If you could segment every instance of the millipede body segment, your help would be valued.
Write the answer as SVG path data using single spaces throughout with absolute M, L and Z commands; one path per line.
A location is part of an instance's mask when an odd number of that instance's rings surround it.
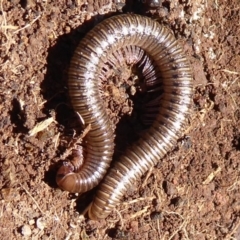
M 171 32 L 165 27 L 147 17 L 132 14 L 124 14 L 109 18 L 98 25 L 86 35 L 77 48 L 72 59 L 69 71 L 69 80 L 68 84 L 71 101 L 74 108 L 83 118 L 86 124 L 91 124 L 91 129 L 85 138 L 86 150 L 86 157 L 83 164 L 78 172 L 74 172 L 74 168 L 71 164 L 61 167 L 57 175 L 57 182 L 62 189 L 72 192 L 85 192 L 96 186 L 103 179 L 89 208 L 89 215 L 90 219 L 106 218 L 114 208 L 121 200 L 126 190 L 150 168 L 156 164 L 172 147 L 183 133 L 191 103 L 192 95 L 192 72 L 183 50 Z M 107 173 L 114 150 L 114 133 L 101 97 L 100 89 L 101 81 L 106 64 L 111 66 L 117 63 L 118 51 L 136 54 L 137 61 L 144 65 L 144 54 L 150 57 L 155 67 L 148 66 L 150 70 L 145 70 L 145 77 L 153 86 L 158 83 L 160 76 L 161 78 L 163 91 L 157 116 L 151 126 L 136 143 L 130 146 L 127 150 Z M 148 65 L 150 60 L 146 60 Z

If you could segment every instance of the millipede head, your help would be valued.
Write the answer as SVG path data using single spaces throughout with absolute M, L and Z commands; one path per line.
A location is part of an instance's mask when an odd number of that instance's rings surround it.
M 70 163 L 65 163 L 64 165 L 60 167 L 56 175 L 56 182 L 59 187 L 63 190 L 70 192 L 76 192 L 76 180 L 75 182 L 76 177 L 74 172 L 74 168 L 72 164 Z

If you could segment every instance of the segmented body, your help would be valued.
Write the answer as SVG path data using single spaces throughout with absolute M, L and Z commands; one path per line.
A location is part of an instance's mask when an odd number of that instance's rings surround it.
M 94 187 L 104 178 L 89 209 L 89 217 L 94 219 L 107 217 L 112 210 L 121 200 L 126 190 L 150 168 L 156 164 L 172 147 L 183 133 L 184 128 L 191 104 L 192 88 L 192 75 L 190 66 L 181 47 L 171 32 L 163 26 L 149 18 L 136 15 L 126 14 L 110 18 L 97 25 L 79 44 L 72 59 L 69 72 L 69 92 L 74 109 L 81 114 L 86 124 L 91 124 L 91 129 L 85 138 L 86 148 L 86 158 L 79 172 L 73 173 L 74 168 L 68 167 L 60 171 L 59 178 L 63 183 L 60 187 L 71 192 L 85 192 Z M 150 128 L 143 136 L 126 151 L 108 172 L 106 176 L 105 175 L 112 159 L 114 148 L 114 133 L 102 100 L 99 86 L 104 75 L 103 70 L 107 64 L 114 66 L 117 62 L 117 51 L 131 51 L 136 54 L 137 61 L 141 64 L 145 62 L 148 67 L 145 76 L 150 85 L 157 86 L 160 76 L 162 79 L 163 91 L 158 114 Z M 149 60 L 143 60 L 142 50 L 149 56 L 154 63 L 154 67 L 149 66 Z

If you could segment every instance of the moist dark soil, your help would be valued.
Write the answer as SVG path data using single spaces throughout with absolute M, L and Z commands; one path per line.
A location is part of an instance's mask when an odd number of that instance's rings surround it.
M 97 1 L 89 0 L 47 0 L 43 1 L 23 0 L 0 0 L 0 190 L 0 219 L 1 239 L 127 239 L 240 239 L 240 109 L 240 1 L 207 0 L 185 1 L 164 1 L 158 10 L 148 10 L 139 2 L 128 1 L 116 4 L 110 0 Z M 55 183 L 56 172 L 66 151 L 70 149 L 73 137 L 82 133 L 81 124 L 70 104 L 67 87 L 67 73 L 70 60 L 77 45 L 87 32 L 104 19 L 123 12 L 132 12 L 146 15 L 167 26 L 181 43 L 192 66 L 194 78 L 194 92 L 192 108 L 188 126 L 183 136 L 169 153 L 152 169 L 136 182 L 136 186 L 128 191 L 121 203 L 107 219 L 97 221 L 89 220 L 81 211 L 90 203 L 95 190 L 81 196 L 60 190 Z M 122 128 L 116 127 L 117 142 L 131 142 L 128 132 L 131 121 L 123 120 L 133 107 L 132 102 L 122 98 L 120 89 L 113 84 L 109 88 L 104 87 L 107 101 L 112 101 L 111 107 L 108 111 L 113 124 L 121 124 Z M 123 147 L 128 147 L 119 145 L 114 156 L 117 160 Z

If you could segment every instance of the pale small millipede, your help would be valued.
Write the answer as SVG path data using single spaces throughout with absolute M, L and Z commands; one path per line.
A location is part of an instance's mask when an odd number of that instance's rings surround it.
M 106 218 L 121 200 L 129 187 L 160 160 L 176 143 L 183 133 L 190 110 L 192 98 L 192 73 L 191 68 L 182 48 L 169 29 L 149 18 L 133 14 L 124 14 L 106 19 L 99 24 L 85 36 L 78 46 L 71 61 L 69 72 L 69 80 L 68 84 L 71 101 L 74 108 L 83 118 L 86 124 L 91 124 L 91 129 L 84 139 L 86 155 L 82 167 L 69 163 L 59 169 L 56 180 L 61 189 L 71 192 L 85 192 L 98 185 L 102 181 L 98 188 L 95 197 L 88 210 L 88 215 L 92 219 Z M 157 116 L 150 127 L 139 140 L 126 150 L 113 167 L 108 170 L 114 150 L 114 134 L 105 108 L 102 102 L 100 87 L 106 65 L 111 66 L 122 62 L 118 58 L 118 52 L 122 52 L 122 56 L 133 54 L 139 64 L 148 64 L 151 60 L 155 65 L 145 72 L 145 78 L 154 86 L 161 76 L 163 92 Z M 144 57 L 145 52 L 149 59 Z M 155 77 L 153 73 L 158 73 Z

